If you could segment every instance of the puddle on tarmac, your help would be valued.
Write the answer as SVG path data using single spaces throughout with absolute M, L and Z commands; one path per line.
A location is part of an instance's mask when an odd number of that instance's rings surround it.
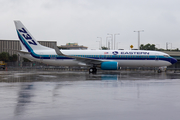
M 145 120 L 160 119 L 167 120 L 171 119 L 175 120 L 179 120 L 180 102 L 180 74 L 168 73 L 162 73 L 160 74 L 152 72 L 104 72 L 96 74 L 89 74 L 85 72 L 69 72 L 27 71 L 0 71 L 0 82 L 1 80 L 0 89 L 0 111 L 1 120 L 47 120 L 51 119 L 56 120 L 71 120 L 69 119 L 78 120 L 105 120 L 114 119 L 131 120 L 129 119 L 138 120 Z

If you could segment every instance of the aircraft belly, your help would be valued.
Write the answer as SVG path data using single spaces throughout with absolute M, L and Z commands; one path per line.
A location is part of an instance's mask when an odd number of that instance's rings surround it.
M 19 53 L 21 57 L 26 58 L 32 61 L 37 61 L 35 58 L 28 54 Z
M 24 54 L 21 53 L 21 55 L 20 53 L 21 57 L 23 57 L 33 61 L 39 62 L 50 65 L 63 66 L 75 66 L 80 65 L 78 63 L 80 62 L 73 60 L 69 60 L 63 59 L 65 60 L 61 59 L 62 60 L 54 59 L 38 59 L 31 56 L 27 54 L 28 55 Z
M 48 60 L 44 59 L 43 62 L 43 63 L 51 65 L 62 66 L 77 66 L 79 62 L 78 62 L 74 60 L 62 60 L 52 59 Z
M 167 66 L 171 65 L 171 63 L 167 61 L 153 60 L 121 60 L 119 61 L 118 62 L 119 66 L 126 67 L 136 67 L 137 66 L 142 67 L 140 66 L 145 67 L 154 67 Z

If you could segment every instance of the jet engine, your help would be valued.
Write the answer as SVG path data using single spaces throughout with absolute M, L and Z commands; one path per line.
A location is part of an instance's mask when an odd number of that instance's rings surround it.
M 101 65 L 101 69 L 104 70 L 117 70 L 118 68 L 118 62 L 114 61 L 105 61 L 107 62 L 102 62 Z

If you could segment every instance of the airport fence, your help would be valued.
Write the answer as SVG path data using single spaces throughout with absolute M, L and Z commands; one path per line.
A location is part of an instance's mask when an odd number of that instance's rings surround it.
M 7 62 L 6 70 L 30 70 L 37 69 L 41 70 L 62 71 L 89 71 L 89 67 L 85 66 L 54 66 L 41 63 L 35 62 Z M 154 67 L 120 67 L 120 70 L 119 71 L 123 70 L 126 71 L 155 71 L 158 69 Z M 166 71 L 169 71 L 180 72 L 180 64 L 176 64 L 178 65 L 173 65 L 166 68 Z M 105 71 L 100 69 L 97 71 Z

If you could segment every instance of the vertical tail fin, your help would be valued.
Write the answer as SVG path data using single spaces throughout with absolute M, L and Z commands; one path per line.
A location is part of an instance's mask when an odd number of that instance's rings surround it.
M 20 40 L 20 42 L 22 50 L 25 50 L 26 49 L 30 52 L 34 50 L 39 50 L 48 49 L 48 47 L 43 46 L 39 44 L 31 34 L 26 28 L 20 21 L 14 21 L 16 28 L 17 33 Z

